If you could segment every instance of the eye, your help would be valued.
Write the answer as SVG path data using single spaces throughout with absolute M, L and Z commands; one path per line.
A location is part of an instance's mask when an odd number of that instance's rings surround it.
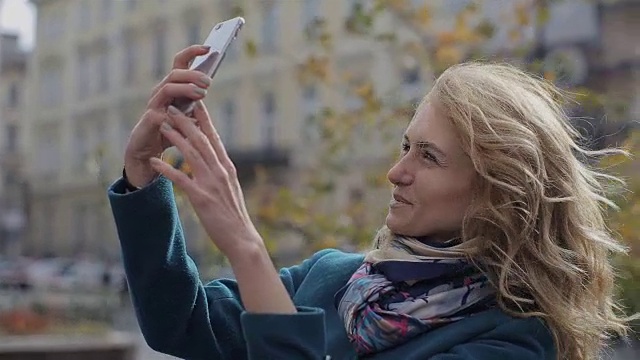
M 410 149 L 409 143 L 405 142 L 404 141 L 401 145 L 401 152 L 403 153 L 407 153 Z
M 422 155 L 424 158 L 437 164 L 439 164 L 438 158 L 431 153 L 427 150 L 423 150 L 422 153 Z

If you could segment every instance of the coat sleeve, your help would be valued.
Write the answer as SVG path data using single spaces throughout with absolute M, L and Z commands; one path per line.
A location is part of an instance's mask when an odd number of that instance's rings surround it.
M 449 351 L 430 357 L 429 360 L 491 360 L 495 359 L 512 360 L 556 360 L 556 348 L 551 334 L 546 325 L 538 318 L 524 318 L 516 319 L 497 327 L 493 330 L 475 338 L 468 342 L 454 346 Z
M 320 358 L 325 351 L 324 328 L 324 314 L 321 309 L 307 308 L 298 308 L 298 314 L 288 315 L 251 314 L 244 311 L 236 281 L 222 278 L 204 285 L 200 280 L 196 266 L 192 259 L 187 255 L 182 227 L 179 219 L 171 182 L 167 178 L 160 177 L 145 188 L 127 194 L 121 178 L 107 190 L 119 237 L 125 270 L 136 315 L 142 332 L 149 346 L 157 351 L 187 359 L 217 359 Z M 334 250 L 323 250 L 299 265 L 281 270 L 280 276 L 289 294 L 293 296 L 311 267 L 325 254 Z

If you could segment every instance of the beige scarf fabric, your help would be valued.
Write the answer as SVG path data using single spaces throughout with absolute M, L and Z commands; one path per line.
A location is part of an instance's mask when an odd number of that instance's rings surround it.
M 374 264 L 382 261 L 397 260 L 401 261 L 418 262 L 428 259 L 460 259 L 469 258 L 477 248 L 474 241 L 459 243 L 452 241 L 453 245 L 441 248 L 428 245 L 413 237 L 402 237 L 404 241 L 402 244 L 394 240 L 399 237 L 393 234 L 385 225 L 377 234 L 374 241 L 373 249 L 366 254 L 365 261 Z

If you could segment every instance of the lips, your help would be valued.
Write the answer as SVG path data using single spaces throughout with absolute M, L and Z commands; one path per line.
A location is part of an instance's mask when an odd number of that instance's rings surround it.
M 409 201 L 404 197 L 396 193 L 393 193 L 393 199 L 398 202 L 406 204 L 411 205 L 411 202 Z

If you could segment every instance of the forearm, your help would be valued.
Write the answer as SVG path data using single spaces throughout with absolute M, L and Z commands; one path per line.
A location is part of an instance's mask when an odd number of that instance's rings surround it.
M 289 294 L 281 280 L 277 271 L 274 266 L 264 245 L 258 234 L 252 234 L 255 240 L 251 241 L 244 241 L 247 245 L 228 255 L 229 260 L 237 281 L 243 305 L 247 312 L 269 314 L 293 314 L 297 312 Z

